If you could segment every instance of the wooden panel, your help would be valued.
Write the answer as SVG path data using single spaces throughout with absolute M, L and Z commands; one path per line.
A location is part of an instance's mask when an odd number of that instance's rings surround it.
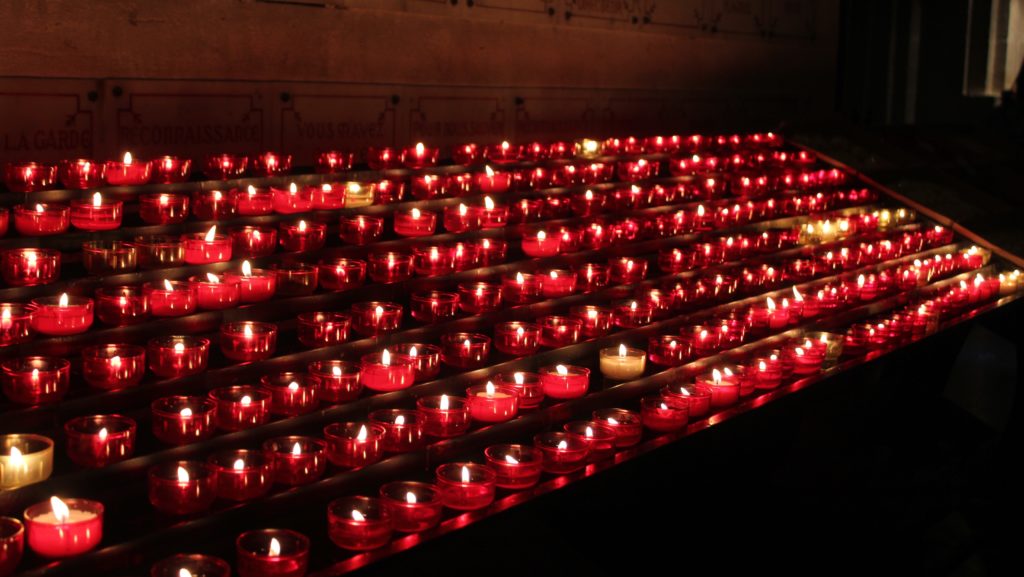
M 97 91 L 97 82 L 82 80 L 50 80 L 0 79 L 0 160 L 33 160 L 51 162 L 64 158 L 89 157 L 93 154 L 97 138 L 96 108 L 88 95 Z

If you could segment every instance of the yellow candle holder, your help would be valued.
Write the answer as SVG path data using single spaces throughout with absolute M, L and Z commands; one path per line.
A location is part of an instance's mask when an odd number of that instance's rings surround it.
M 602 349 L 599 354 L 600 370 L 605 377 L 617 380 L 629 380 L 637 378 L 644 373 L 646 360 L 646 351 L 620 345 L 616 347 Z
M 52 472 L 53 462 L 54 442 L 48 437 L 32 434 L 13 434 L 0 436 L 0 490 L 6 490 L 40 482 L 49 478 Z
M 807 339 L 821 342 L 826 345 L 825 362 L 830 363 L 838 361 L 843 351 L 844 337 L 838 334 L 820 331 L 815 332 L 808 332 L 803 336 Z
M 376 187 L 374 183 L 363 183 L 351 181 L 343 184 L 345 191 L 345 208 L 352 208 L 369 206 L 373 204 Z
M 580 158 L 595 158 L 601 155 L 602 150 L 602 146 L 600 142 L 592 139 L 584 139 L 574 142 L 575 155 Z

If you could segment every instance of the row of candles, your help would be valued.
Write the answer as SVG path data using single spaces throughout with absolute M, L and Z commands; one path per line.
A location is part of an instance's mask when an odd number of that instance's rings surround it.
M 769 150 L 782 144 L 777 136 L 764 134 L 757 139 L 706 138 L 698 135 L 686 138 L 680 136 L 637 138 L 611 138 L 601 142 L 589 138 L 573 142 L 532 143 L 515 146 L 507 141 L 494 145 L 462 144 L 451 149 L 450 158 L 457 166 L 488 162 L 499 164 L 607 156 L 650 154 L 756 152 L 752 162 L 782 166 L 813 164 L 815 156 L 805 151 Z M 134 158 L 129 151 L 122 159 L 98 162 L 91 159 L 71 159 L 52 165 L 30 162 L 10 162 L 5 165 L 3 177 L 8 189 L 14 192 L 34 192 L 54 186 L 58 181 L 68 189 L 84 189 L 102 186 L 136 186 L 151 183 L 171 184 L 188 181 L 192 169 L 192 160 L 171 156 L 163 156 L 150 160 Z M 205 156 L 202 162 L 203 174 L 212 179 L 239 178 L 248 172 L 257 177 L 285 175 L 292 171 L 293 156 L 272 151 L 250 156 L 224 153 Z M 421 169 L 437 166 L 441 150 L 421 143 L 406 148 L 370 147 L 364 158 L 372 171 L 398 168 Z M 317 173 L 336 173 L 352 169 L 356 160 L 355 153 L 335 150 L 317 154 L 313 163 Z
M 418 533 L 438 526 L 446 509 L 459 513 L 489 507 L 500 489 L 515 491 L 534 487 L 544 475 L 568 475 L 642 441 L 644 428 L 655 434 L 681 434 L 691 418 L 701 418 L 761 391 L 774 389 L 789 381 L 814 375 L 843 356 L 852 358 L 919 338 L 936 330 L 940 321 L 962 313 L 1000 294 L 1000 285 L 978 275 L 871 321 L 856 323 L 842 336 L 828 332 L 810 333 L 791 339 L 780 348 L 763 347 L 750 353 L 743 365 L 719 365 L 687 383 L 666 385 L 655 395 L 642 398 L 639 412 L 622 408 L 597 409 L 588 420 L 566 422 L 561 430 L 535 434 L 532 444 L 497 444 L 484 450 L 484 464 L 457 461 L 438 466 L 432 482 L 393 481 L 381 486 L 378 496 L 337 498 L 327 506 L 328 535 L 335 546 L 354 551 L 367 551 L 386 545 L 394 532 Z M 518 388 L 490 383 L 468 389 L 466 397 L 422 397 L 417 411 L 381 410 L 371 414 L 369 422 L 328 425 L 324 440 L 308 437 L 284 437 L 267 440 L 260 451 L 238 450 L 215 454 L 206 461 L 175 461 L 152 467 L 149 473 L 149 498 L 154 507 L 173 515 L 191 515 L 209 508 L 215 499 L 250 500 L 266 494 L 272 484 L 296 485 L 314 482 L 324 474 L 328 462 L 348 468 L 373 464 L 387 452 L 401 452 L 418 448 L 426 437 L 442 439 L 462 434 L 473 420 L 489 423 L 502 422 L 515 416 L 517 404 L 530 402 Z M 20 561 L 25 541 L 36 554 L 50 559 L 78 555 L 95 548 L 102 539 L 103 504 L 91 500 L 52 498 L 25 510 L 25 530 L 17 519 L 0 518 L 0 574 L 10 573 Z M 266 529 L 243 532 L 236 541 L 238 572 L 245 577 L 304 576 L 308 565 L 310 539 L 292 530 Z M 177 555 L 154 564 L 152 575 L 230 575 L 230 566 L 221 559 L 203 555 Z M 643 375 L 643 364 L 625 362 L 634 352 L 622 344 L 616 351 L 601 350 L 601 370 L 625 371 L 614 378 L 633 379 Z M 581 368 L 559 365 L 536 375 L 517 373 L 510 375 L 516 384 L 543 382 L 546 374 L 568 375 Z M 30 439 L 52 454 L 52 441 Z

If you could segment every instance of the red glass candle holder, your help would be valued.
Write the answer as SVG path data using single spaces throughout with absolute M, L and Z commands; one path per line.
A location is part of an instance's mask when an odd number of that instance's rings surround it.
M 394 350 L 397 356 L 404 357 L 411 361 L 414 365 L 416 382 L 422 382 L 431 379 L 439 374 L 442 349 L 436 345 L 420 343 L 403 343 L 394 346 Z
M 482 158 L 483 149 L 474 143 L 467 143 L 452 148 L 451 154 L 454 165 L 466 165 L 475 163 Z
M 371 170 L 386 170 L 400 167 L 402 161 L 401 156 L 401 152 L 392 147 L 368 147 L 366 159 L 367 163 Z
M 540 338 L 540 344 L 547 347 L 556 348 L 570 345 L 579 341 L 583 322 L 579 319 L 574 317 L 550 315 L 542 317 L 538 320 L 541 329 Z
M 67 445 L 67 454 L 72 462 L 82 467 L 99 468 L 128 459 L 134 454 L 137 426 L 133 419 L 119 415 L 97 415 L 77 417 L 65 423 L 64 428 Z
M 165 280 L 159 283 L 145 283 L 142 288 L 142 293 L 151 314 L 157 317 L 174 317 L 189 314 L 195 311 L 197 304 L 196 293 L 189 282 Z
M 210 398 L 179 396 L 170 396 L 155 400 L 151 405 L 152 429 L 154 436 L 163 443 L 174 445 L 183 445 L 207 439 L 215 433 L 216 402 Z
M 320 286 L 327 290 L 338 291 L 349 290 L 363 285 L 366 277 L 367 263 L 362 260 L 343 258 L 336 258 L 328 260 L 321 260 L 319 264 L 319 278 Z
M 483 282 L 458 284 L 458 301 L 462 311 L 472 314 L 483 314 L 500 310 L 502 302 L 502 287 L 494 284 Z
M 419 169 L 436 166 L 439 153 L 439 148 L 426 147 L 423 143 L 418 143 L 413 147 L 404 148 L 401 152 L 401 162 L 405 167 L 413 169 Z
M 368 497 L 345 497 L 331 502 L 328 506 L 328 536 L 335 545 L 341 548 L 354 551 L 369 551 L 386 545 L 390 540 L 393 530 L 390 514 L 388 510 L 379 499 Z
M 278 234 L 277 229 L 267 226 L 242 226 L 229 229 L 229 236 L 231 240 L 232 256 L 236 258 L 257 258 L 271 255 L 275 252 L 278 242 Z
M 94 302 L 92 298 L 73 296 L 69 296 L 65 293 L 58 297 L 43 297 L 34 299 L 30 302 L 35 306 L 31 320 L 33 329 L 38 333 L 48 335 L 59 336 L 77 334 L 87 331 L 94 321 Z
M 504 262 L 506 258 L 508 245 L 505 241 L 496 239 L 484 238 L 475 243 L 475 251 L 477 255 L 479 266 L 486 267 Z
M 326 224 L 301 220 L 295 223 L 280 223 L 279 242 L 283 250 L 287 252 L 296 252 L 315 251 L 324 247 L 326 240 Z
M 231 577 L 231 567 L 227 562 L 219 558 L 207 555 L 191 554 L 177 554 L 153 564 L 149 572 L 150 577 L 183 577 L 182 570 L 187 570 L 192 576 L 215 577 Z
M 136 247 L 138 263 L 141 268 L 148 269 L 163 268 L 181 266 L 184 262 L 184 246 L 179 237 L 173 237 L 165 235 L 155 235 L 151 236 L 136 236 L 132 244 Z
M 560 365 L 544 367 L 539 370 L 541 384 L 545 396 L 560 400 L 576 398 L 584 396 L 589 388 L 590 372 L 588 368 L 569 365 Z
M 414 270 L 414 255 L 394 252 L 383 252 L 381 253 L 371 253 L 368 258 L 368 274 L 374 282 L 383 283 L 391 283 L 400 282 L 411 278 Z
M 662 396 L 671 397 L 677 397 L 686 400 L 688 404 L 689 417 L 694 418 L 706 416 L 710 412 L 712 392 L 709 387 L 699 385 L 686 384 L 682 385 L 674 385 L 663 388 L 661 392 Z
M 150 371 L 159 377 L 168 379 L 188 376 L 200 373 L 206 369 L 208 359 L 210 340 L 205 338 L 188 336 L 155 337 L 148 342 L 146 355 Z
M 518 391 L 515 387 L 497 386 L 489 382 L 484 385 L 477 385 L 466 389 L 466 396 L 469 412 L 473 420 L 485 423 L 494 423 L 507 421 L 515 417 L 519 408 L 519 396 Z
M 358 397 L 362 389 L 359 366 L 354 363 L 337 360 L 327 360 L 311 362 L 307 368 L 307 373 L 311 381 L 317 389 L 318 396 L 327 403 L 343 403 L 353 400 Z
M 447 395 L 423 397 L 417 400 L 417 409 L 423 416 L 423 430 L 426 435 L 436 438 L 451 438 L 464 434 L 470 426 L 470 410 L 466 399 Z
M 145 347 L 128 344 L 110 344 L 86 347 L 82 351 L 82 370 L 83 378 L 91 387 L 104 390 L 115 390 L 135 386 L 140 382 L 145 372 Z
M 304 535 L 295 531 L 280 529 L 264 529 L 243 532 L 236 540 L 237 561 L 236 565 L 239 577 L 305 577 L 308 567 L 310 546 L 309 539 Z
M 289 372 L 282 372 L 277 374 L 264 375 L 260 380 L 261 387 L 270 393 L 270 413 L 278 415 L 283 415 L 289 417 L 307 413 L 317 408 L 319 402 L 317 384 L 304 374 Z
M 28 507 L 23 514 L 29 548 L 36 554 L 47 559 L 57 559 L 78 556 L 93 549 L 102 541 L 104 509 L 102 503 L 83 499 L 69 499 L 62 501 L 55 496 L 50 499 Z
M 618 437 L 615 429 L 603 423 L 596 421 L 573 421 L 563 425 L 563 430 L 569 435 L 585 441 L 589 446 L 588 460 L 592 462 L 603 460 L 614 456 Z
M 534 446 L 540 455 L 541 466 L 544 471 L 553 474 L 568 474 L 581 469 L 586 465 L 590 447 L 589 442 L 564 432 L 546 432 L 534 436 Z
M 648 264 L 646 260 L 629 257 L 621 257 L 609 261 L 609 280 L 611 284 L 634 284 L 640 282 L 645 278 Z
M 324 428 L 324 437 L 328 445 L 327 456 L 334 465 L 347 468 L 357 468 L 379 461 L 383 455 L 382 442 L 384 431 L 384 427 L 368 423 L 333 423 Z
M 333 150 L 320 153 L 316 156 L 314 164 L 315 170 L 318 174 L 332 174 L 349 170 L 351 169 L 355 161 L 355 153 L 345 151 Z
M 58 401 L 65 396 L 69 388 L 70 370 L 70 363 L 65 359 L 37 356 L 7 359 L 0 363 L 0 375 L 3 392 L 11 402 L 20 405 L 34 405 Z
M 400 327 L 403 309 L 400 304 L 388 302 L 369 301 L 352 305 L 351 312 L 353 329 L 360 335 L 369 336 L 375 336 L 395 331 Z
M 495 383 L 501 386 L 511 387 L 515 389 L 519 396 L 519 405 L 520 409 L 528 409 L 535 408 L 540 405 L 544 398 L 544 388 L 539 374 L 517 371 L 508 373 L 501 373 L 495 376 Z
M 32 339 L 34 332 L 31 322 L 31 315 L 35 307 L 20 303 L 0 303 L 0 347 L 26 342 Z
M 9 229 L 10 219 L 10 211 L 5 207 L 0 208 L 0 237 L 6 235 Z
M 464 511 L 478 510 L 488 506 L 494 501 L 497 476 L 496 471 L 488 466 L 469 462 L 444 463 L 435 470 L 436 483 L 441 493 L 441 500 L 445 507 L 455 510 Z
M 200 190 L 192 192 L 191 204 L 192 212 L 196 219 L 204 221 L 211 220 L 222 220 L 232 218 L 238 211 L 238 195 L 232 192 L 219 190 Z
M 67 231 L 70 225 L 70 208 L 66 206 L 40 203 L 29 205 L 18 205 L 13 208 L 13 217 L 15 230 L 22 236 L 45 236 L 61 234 Z
M 707 388 L 711 394 L 711 408 L 720 408 L 732 405 L 739 401 L 740 393 L 739 380 L 733 373 L 715 368 L 711 372 L 698 376 L 695 380 L 695 385 Z
M 425 443 L 423 415 L 417 411 L 397 409 L 383 409 L 374 411 L 369 414 L 369 422 L 383 428 L 384 432 L 381 442 L 381 446 L 385 452 L 399 453 L 418 449 Z
M 243 502 L 260 498 L 268 494 L 272 486 L 272 462 L 263 452 L 248 450 L 230 450 L 211 455 L 206 461 L 216 469 L 216 489 L 217 497 L 229 501 Z
M 561 250 L 561 235 L 550 233 L 544 230 L 539 230 L 525 233 L 521 241 L 521 247 L 523 251 L 527 256 L 536 257 L 550 257 L 559 254 Z
M 753 358 L 748 362 L 744 364 L 744 376 L 751 381 L 754 388 L 761 389 L 772 389 L 778 387 L 781 383 L 783 376 L 783 363 L 779 356 L 775 354 L 767 356 L 762 356 Z
M 450 205 L 445 207 L 443 215 L 443 224 L 446 231 L 452 233 L 459 233 L 473 231 L 481 229 L 483 225 L 481 209 L 479 207 L 468 206 L 462 202 L 457 205 Z
M 283 297 L 306 296 L 313 294 L 317 288 L 319 270 L 317 266 L 300 263 L 286 263 L 272 266 L 277 279 L 277 287 L 276 294 Z
M 209 397 L 216 403 L 216 424 L 221 430 L 232 431 L 244 430 L 265 424 L 268 420 L 270 412 L 271 396 L 270 392 L 262 388 L 246 385 L 215 388 L 208 393 Z
M 277 288 L 277 274 L 274 270 L 253 269 L 248 261 L 244 261 L 239 272 L 226 272 L 223 276 L 225 283 L 237 283 L 239 287 L 239 300 L 243 303 L 263 302 L 273 297 Z
M 669 396 L 657 396 L 653 397 L 645 397 L 641 402 L 641 418 L 644 426 L 652 431 L 661 432 L 674 432 L 683 429 L 688 421 L 688 415 L 689 403 L 685 401 Z
M 418 275 L 425 276 L 434 276 L 448 274 L 455 270 L 455 256 L 454 252 L 450 247 L 434 245 L 418 246 L 413 249 L 413 268 Z
M 678 336 L 672 335 L 661 335 L 650 337 L 648 343 L 648 357 L 652 363 L 662 366 L 678 366 L 684 364 L 690 357 L 692 348 L 690 342 Z
M 385 484 L 380 489 L 380 495 L 381 501 L 389 513 L 393 527 L 397 531 L 409 533 L 421 532 L 434 527 L 440 522 L 442 515 L 442 505 L 440 492 L 436 486 L 425 483 L 406 481 L 398 481 Z
M 476 173 L 474 178 L 476 191 L 481 194 L 501 194 L 507 192 L 511 186 L 513 175 L 511 172 L 493 170 L 490 166 L 485 166 L 483 172 Z M 490 228 L 486 223 L 486 215 L 485 218 L 485 228 Z
M 342 216 L 340 220 L 340 238 L 347 243 L 361 246 L 374 242 L 382 235 L 384 223 L 383 218 L 364 215 L 355 215 L 353 216 Z
M 205 277 L 195 276 L 189 278 L 189 284 L 195 295 L 197 307 L 203 310 L 221 310 L 238 306 L 241 297 L 240 282 L 230 279 L 225 275 L 217 275 L 213 273 L 206 273 Z
M 10 162 L 4 166 L 4 182 L 9 191 L 16 193 L 29 193 L 44 190 L 51 187 L 56 181 L 57 167 L 52 165 L 46 165 L 33 162 L 18 163 Z
M 496 324 L 494 331 L 494 343 L 497 350 L 503 353 L 515 356 L 524 356 L 534 354 L 540 348 L 541 326 L 534 324 L 515 321 Z
M 577 281 L 576 275 L 566 270 L 552 269 L 542 276 L 542 294 L 544 298 L 561 298 L 572 294 L 576 291 Z
M 542 472 L 542 457 L 539 451 L 532 446 L 513 444 L 501 444 L 490 446 L 485 449 L 485 457 L 488 466 L 496 472 L 495 485 L 501 488 L 515 490 L 527 489 L 537 484 Z
M 99 187 L 103 185 L 105 172 L 105 164 L 96 162 L 90 159 L 69 159 L 60 161 L 58 169 L 58 178 L 65 188 L 76 190 L 81 190 Z
M 616 447 L 621 448 L 635 445 L 640 441 L 642 434 L 642 420 L 640 415 L 632 411 L 616 408 L 593 410 L 592 419 L 611 428 L 616 432 Z
M 0 254 L 0 271 L 5 282 L 10 286 L 35 286 L 53 283 L 60 279 L 61 265 L 61 253 L 55 250 L 39 248 L 21 248 L 5 250 Z
M 237 213 L 242 216 L 260 216 L 272 214 L 275 208 L 275 192 L 271 190 L 258 188 L 252 185 L 248 185 L 245 190 L 233 189 L 228 192 L 230 207 L 225 207 L 225 215 L 218 218 L 224 218 L 229 214 Z M 221 191 L 214 191 L 215 194 Z
M 311 208 L 314 210 L 335 210 L 343 208 L 345 204 L 345 188 L 327 183 L 324 183 L 318 186 L 311 187 Z
M 245 174 L 249 160 L 245 155 L 223 154 L 216 154 L 205 157 L 203 165 L 204 169 L 204 174 L 209 178 L 219 180 L 225 180 L 240 177 Z
M 229 261 L 232 256 L 232 242 L 228 236 L 216 234 L 216 227 L 212 227 L 208 232 L 182 235 L 182 243 L 184 250 L 184 260 L 186 264 L 198 265 Z
M 572 307 L 569 312 L 571 316 L 581 321 L 581 334 L 588 338 L 599 337 L 609 333 L 612 327 L 613 311 L 609 309 L 592 305 Z
M 286 189 L 282 189 L 271 187 L 273 211 L 279 214 L 292 214 L 306 212 L 312 209 L 312 188 L 298 185 L 292 181 Z
M 485 196 L 484 200 L 484 204 L 481 208 L 481 215 L 482 225 L 485 229 L 505 227 L 507 223 L 509 211 L 507 206 L 497 205 L 489 196 Z
M 96 240 L 83 243 L 82 248 L 82 260 L 87 273 L 94 275 L 107 275 L 124 273 L 134 271 L 137 265 L 137 248 L 132 244 L 120 241 Z
M 89 199 L 73 199 L 70 203 L 70 223 L 76 228 L 89 232 L 105 231 L 119 228 L 122 220 L 123 202 L 118 200 L 105 200 L 100 193 L 96 192 Z
M 318 480 L 325 474 L 327 463 L 327 445 L 325 441 L 316 438 L 296 436 L 286 436 L 270 439 L 264 442 L 262 447 L 266 455 L 270 458 L 273 479 L 275 483 L 288 486 L 295 486 L 308 484 Z
M 478 333 L 457 332 L 443 334 L 441 338 L 442 359 L 447 365 L 459 368 L 475 368 L 485 364 L 490 351 L 491 337 Z
M 138 186 L 146 184 L 150 181 L 152 174 L 152 165 L 150 161 L 135 159 L 130 153 L 126 152 L 121 161 L 105 161 L 104 166 L 104 178 L 107 184 L 113 186 Z
M 220 346 L 222 354 L 228 359 L 241 362 L 246 362 L 266 359 L 273 355 L 276 345 L 278 330 L 276 324 L 270 323 L 247 321 L 223 323 L 220 328 Z
M 618 302 L 614 307 L 612 316 L 615 325 L 624 328 L 634 328 L 644 326 L 651 323 L 653 315 L 653 308 L 649 302 L 643 302 L 635 300 Z
M 598 214 L 604 210 L 606 201 L 605 195 L 599 191 L 587 190 L 585 192 L 573 194 L 570 200 L 570 206 L 574 215 L 580 217 L 586 217 Z
M 505 300 L 511 303 L 520 304 L 532 302 L 541 299 L 542 285 L 542 278 L 536 275 L 518 272 L 513 275 L 506 276 L 502 278 L 502 295 Z
M 398 355 L 392 355 L 385 349 L 380 353 L 373 353 L 362 356 L 360 364 L 360 380 L 364 387 L 370 390 L 380 392 L 388 392 L 407 388 L 413 384 L 416 375 L 415 371 L 416 367 L 412 359 Z
M 98 288 L 96 292 L 96 315 L 104 324 L 119 326 L 134 324 L 145 321 L 149 316 L 149 308 L 148 301 L 143 290 L 138 287 L 124 286 Z
M 459 308 L 459 295 L 455 293 L 436 291 L 426 291 L 412 294 L 410 298 L 410 314 L 416 320 L 427 323 L 431 323 L 455 317 Z
M 191 170 L 191 160 L 170 156 L 161 156 L 150 161 L 151 167 L 151 178 L 152 182 L 162 184 L 168 184 L 179 183 L 187 181 Z
M 13 573 L 22 560 L 24 549 L 24 538 L 25 534 L 24 527 L 19 520 L 9 517 L 0 517 L 0 575 L 5 577 Z
M 433 235 L 436 229 L 437 219 L 437 214 L 429 211 L 422 211 L 417 208 L 413 208 L 408 211 L 399 211 L 394 214 L 394 230 L 397 235 L 405 237 L 416 237 Z
M 304 345 L 311 348 L 330 346 L 344 342 L 348 339 L 348 335 L 352 317 L 343 313 L 312 312 L 300 314 L 297 319 L 297 338 Z
M 375 188 L 372 200 L 373 204 L 383 205 L 398 202 L 403 199 L 405 190 L 405 180 L 399 179 L 383 179 L 374 184 Z
M 515 224 L 542 220 L 546 215 L 545 209 L 552 206 L 563 207 L 565 201 L 560 197 L 549 197 L 546 199 L 539 199 L 521 198 L 510 205 L 509 222 Z M 549 218 L 559 218 L 567 216 L 552 208 Z

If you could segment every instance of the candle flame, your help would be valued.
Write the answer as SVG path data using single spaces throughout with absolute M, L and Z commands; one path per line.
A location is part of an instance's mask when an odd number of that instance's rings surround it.
M 627 355 L 627 348 L 624 344 L 620 344 L 618 350 L 618 354 L 620 358 L 625 358 Z
M 247 395 L 243 395 L 241 399 L 240 398 L 240 403 L 241 405 L 246 406 L 251 405 L 252 401 L 252 400 L 251 396 Z
M 471 480 L 471 476 L 468 467 L 464 465 L 461 470 L 461 481 L 464 483 L 469 483 Z
M 417 208 L 412 208 L 410 212 L 412 218 L 415 219 L 419 219 L 421 216 L 421 211 Z
M 275 538 L 271 538 L 268 548 L 268 556 L 272 557 L 276 557 L 280 556 L 281 552 L 281 545 L 279 541 Z
M 488 381 L 485 386 L 485 388 L 487 396 L 492 396 L 496 393 L 496 389 L 494 384 L 492 382 Z
M 762 373 L 763 372 L 767 370 L 767 364 L 764 362 L 766 361 L 760 361 L 759 364 L 759 369 Z
M 409 351 L 408 356 L 413 357 L 417 357 L 418 353 L 417 347 L 414 345 L 415 346 L 411 346 Z
M 591 309 L 587 311 L 587 315 L 589 319 L 596 319 L 598 316 L 598 311 L 594 309 Z
M 486 210 L 491 211 L 489 210 L 494 210 L 495 206 L 494 202 L 489 196 L 485 196 L 484 201 L 484 203 Z
M 417 499 L 416 494 L 410 491 L 406 493 L 406 502 L 409 504 L 415 504 L 417 503 Z
M 67 505 L 59 498 L 53 495 L 50 499 L 51 509 L 58 523 L 66 523 L 70 516 L 70 511 Z
M 178 577 L 193 577 L 192 573 L 187 569 L 185 568 L 181 568 L 178 573 Z
M 556 270 L 551 270 L 549 274 L 551 279 L 553 279 L 553 280 L 558 278 L 558 274 Z
M 460 216 L 465 216 L 468 212 L 468 208 L 465 204 L 461 203 L 460 202 L 458 209 Z
M 289 186 L 289 192 L 292 196 L 293 195 L 297 194 L 298 190 L 296 183 L 292 182 Z
M 792 289 L 794 300 L 796 302 L 803 302 L 803 299 L 804 300 L 802 295 L 798 290 L 796 286 L 793 286 Z
M 244 277 L 248 278 L 252 276 L 252 268 L 250 263 L 248 260 L 244 260 L 241 267 L 242 273 Z
M 332 369 L 332 375 L 335 377 L 340 377 L 342 374 L 342 369 L 338 366 L 333 366 Z
M 204 239 L 207 242 L 214 242 L 216 235 L 216 225 L 214 225 L 206 232 Z
M 190 476 L 188 471 L 180 465 L 177 469 L 177 478 L 179 483 L 190 483 Z
M 557 448 L 559 450 L 567 450 L 568 448 L 568 444 L 566 440 L 563 440 L 558 443 Z
M 110 363 L 114 369 L 120 369 L 122 365 L 122 360 L 119 355 L 115 355 L 110 358 Z
M 513 376 L 514 382 L 518 385 L 523 385 L 525 381 L 525 375 L 521 372 L 516 372 Z
M 379 318 L 383 316 L 384 311 L 383 307 L 379 305 L 375 307 L 375 315 Z
M 389 366 L 390 364 L 391 356 L 388 350 L 384 348 L 381 354 L 381 364 L 385 366 Z
M 712 378 L 713 382 L 716 386 L 721 384 L 722 380 L 722 373 L 718 368 L 712 370 Z
M 22 452 L 16 447 L 12 446 L 10 450 L 10 456 L 11 464 L 15 466 L 21 466 L 24 461 Z
M 771 297 L 767 297 L 766 301 L 766 305 L 769 312 L 774 312 L 776 309 L 776 305 L 772 298 Z
M 307 230 L 307 225 L 305 220 L 300 220 L 297 227 L 299 232 L 303 232 Z
M 186 408 L 181 409 L 179 413 L 181 417 L 191 417 L 193 416 L 193 412 L 191 408 L 186 407 Z
M 179 354 L 183 353 L 185 349 L 185 345 L 183 343 L 179 342 L 174 344 L 174 349 L 175 353 Z
M 866 280 L 864 275 L 862 274 L 858 276 L 857 281 L 858 288 L 862 288 L 865 284 Z
M 364 522 L 366 519 L 364 515 L 360 511 L 353 509 L 351 515 L 353 520 L 359 522 Z
M 443 411 L 449 410 L 450 404 L 449 398 L 446 394 L 442 394 L 439 405 L 439 409 Z
M 292 381 L 287 387 L 290 391 L 295 392 L 299 390 L 299 385 L 296 381 Z
M 128 166 L 132 165 L 133 161 L 133 158 L 131 153 L 126 151 L 123 157 L 123 164 Z
M 520 463 L 519 462 L 514 456 L 507 454 L 504 457 L 506 463 L 513 465 L 517 465 Z
M 538 242 L 542 242 L 546 239 L 546 235 L 545 231 L 541 230 L 536 233 L 536 238 Z
M 365 425 L 361 425 L 360 429 L 357 434 L 356 440 L 360 442 L 365 442 L 368 436 L 368 432 Z
M 100 192 L 95 192 L 92 197 L 92 205 L 95 207 L 102 207 L 102 196 Z
M 215 274 L 207 272 L 206 275 L 207 281 L 214 284 L 219 284 L 220 282 L 220 278 Z
M 400 414 L 395 417 L 394 422 L 395 425 L 402 426 L 406 424 L 406 422 L 405 415 L 401 414 Z
M 522 338 L 525 333 L 525 331 L 523 327 L 521 326 L 519 327 L 518 327 L 516 332 L 518 337 Z
M 58 303 L 59 307 L 65 308 L 68 306 L 69 300 L 67 293 L 62 293 L 60 297 L 59 296 L 59 301 Z
M 302 454 L 302 450 L 301 443 L 297 442 L 293 445 L 291 452 L 292 456 L 298 456 Z
M 563 365 L 560 364 L 556 366 L 556 371 L 558 375 L 563 376 L 567 376 L 569 373 L 567 367 Z
M 638 304 L 636 300 L 632 301 L 630 305 L 630 309 L 633 311 L 636 311 L 638 306 Z
M 233 469 L 237 471 L 240 471 L 245 469 L 245 463 L 243 459 L 239 458 L 234 461 L 233 465 Z
M 463 344 L 466 349 L 470 349 L 471 347 L 471 340 L 467 338 L 468 339 L 465 339 Z
M 521 272 L 517 272 L 516 277 L 516 282 L 519 284 L 523 284 L 525 283 L 525 279 L 522 273 Z

